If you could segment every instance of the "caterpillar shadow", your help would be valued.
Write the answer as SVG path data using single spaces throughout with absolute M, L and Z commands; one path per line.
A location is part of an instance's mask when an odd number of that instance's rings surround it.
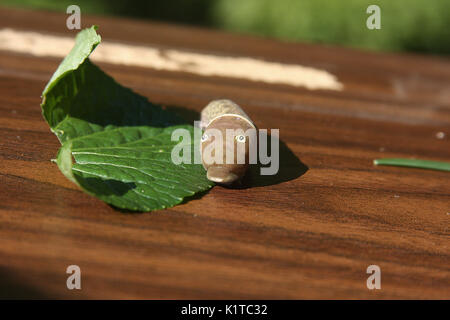
M 277 173 L 273 175 L 261 175 L 261 167 L 267 167 L 260 164 L 250 165 L 248 171 L 242 180 L 240 185 L 234 186 L 239 189 L 244 189 L 256 187 L 261 187 L 279 184 L 285 182 L 293 180 L 298 178 L 305 174 L 309 169 L 290 149 L 281 139 L 279 142 L 279 168 Z M 268 138 L 268 150 L 272 150 L 270 146 L 270 135 Z M 270 152 L 276 152 L 275 150 Z

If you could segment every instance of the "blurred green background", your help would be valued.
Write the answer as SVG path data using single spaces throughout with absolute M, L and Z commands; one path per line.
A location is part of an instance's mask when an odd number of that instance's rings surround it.
M 123 16 L 202 26 L 292 41 L 338 45 L 382 51 L 407 51 L 436 54 L 450 54 L 450 0 L 177 0 L 144 1 L 140 0 L 119 1 L 114 0 L 1 0 L 1 5 L 38 9 L 64 11 L 71 4 L 79 4 L 82 13 Z M 381 9 L 381 30 L 367 30 L 366 25 L 367 14 L 365 9 L 372 4 L 378 4 Z

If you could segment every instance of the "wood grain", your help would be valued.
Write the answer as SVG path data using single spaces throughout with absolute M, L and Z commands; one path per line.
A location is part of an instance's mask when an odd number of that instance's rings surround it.
M 339 48 L 285 43 L 200 29 L 120 19 L 82 16 L 83 25 L 99 24 L 103 39 L 216 54 L 257 57 L 272 61 L 295 63 L 323 69 L 336 75 L 346 88 L 342 92 L 316 91 L 287 86 L 114 65 L 100 65 L 118 81 L 157 102 L 177 107 L 195 116 L 210 100 L 227 97 L 241 105 L 259 128 L 278 128 L 285 147 L 282 153 L 283 178 L 261 181 L 253 175 L 248 182 L 258 186 L 235 190 L 217 186 L 203 196 L 171 209 L 140 214 L 122 213 L 79 190 L 63 176 L 51 161 L 60 146 L 40 114 L 40 94 L 60 60 L 0 51 L 0 296 L 22 298 L 115 298 L 186 299 L 253 298 L 276 299 L 331 298 L 346 299 L 363 298 L 450 299 L 450 186 L 449 173 L 389 167 L 373 167 L 372 160 L 379 157 L 414 157 L 450 161 L 450 62 L 448 58 L 372 53 Z M 0 27 L 75 35 L 73 31 L 65 30 L 65 14 L 0 9 Z M 78 264 L 82 271 L 82 291 L 66 289 L 66 266 Z M 370 291 L 366 286 L 366 268 L 374 263 L 382 269 L 382 289 Z M 442 140 L 436 137 L 438 131 L 447 135 Z

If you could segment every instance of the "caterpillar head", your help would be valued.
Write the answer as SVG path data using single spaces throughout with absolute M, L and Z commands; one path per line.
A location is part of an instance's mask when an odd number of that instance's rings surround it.
M 208 179 L 217 183 L 228 185 L 240 180 L 245 174 L 248 167 L 249 159 L 249 137 L 244 133 L 249 129 L 254 129 L 254 126 L 246 119 L 238 115 L 230 114 L 225 114 L 214 119 L 206 128 L 202 137 L 201 146 L 202 158 L 202 162 L 207 174 Z

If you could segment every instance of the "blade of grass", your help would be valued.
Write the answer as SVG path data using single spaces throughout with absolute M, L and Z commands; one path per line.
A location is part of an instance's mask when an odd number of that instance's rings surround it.
M 436 161 L 416 159 L 392 158 L 385 158 L 383 159 L 377 159 L 373 161 L 375 165 L 398 166 L 418 168 L 424 169 L 428 169 L 444 171 L 450 171 L 450 163 L 448 162 Z

